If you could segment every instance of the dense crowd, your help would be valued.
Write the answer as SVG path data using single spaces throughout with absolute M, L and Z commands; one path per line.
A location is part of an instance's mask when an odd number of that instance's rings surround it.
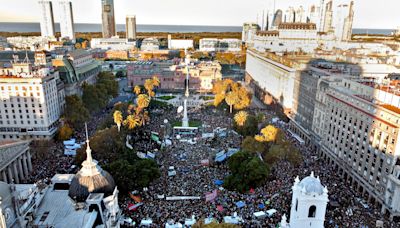
M 284 213 L 290 219 L 291 190 L 296 176 L 304 178 L 314 171 L 315 175 L 320 177 L 322 184 L 328 187 L 330 201 L 338 202 L 338 207 L 328 206 L 326 217 L 325 227 L 360 227 L 364 226 L 373 227 L 378 219 L 385 222 L 385 227 L 396 227 L 396 224 L 390 224 L 388 219 L 380 214 L 380 209 L 371 205 L 367 208 L 363 207 L 356 199 L 362 197 L 347 183 L 339 175 L 335 175 L 336 170 L 325 161 L 319 158 L 313 150 L 301 144 L 288 133 L 286 124 L 279 125 L 303 155 L 303 162 L 296 167 L 286 161 L 280 161 L 271 168 L 270 177 L 262 186 L 246 193 L 240 193 L 224 189 L 220 184 L 216 184 L 216 180 L 223 180 L 229 173 L 226 163 L 214 163 L 216 153 L 229 148 L 239 148 L 243 138 L 232 130 L 232 118 L 218 110 L 206 108 L 201 110 L 195 109 L 189 113 L 189 118 L 202 121 L 202 131 L 189 136 L 197 143 L 192 144 L 181 140 L 190 137 L 184 134 L 180 140 L 174 136 L 172 123 L 182 117 L 173 109 L 163 109 L 155 110 L 151 115 L 151 122 L 146 126 L 146 134 L 138 133 L 132 136 L 132 140 L 137 151 L 155 151 L 160 148 L 151 138 L 150 132 L 157 132 L 161 136 L 169 137 L 173 144 L 156 153 L 156 160 L 160 167 L 161 177 L 155 181 L 147 189 L 137 189 L 143 201 L 143 205 L 132 211 L 128 211 L 128 205 L 135 202 L 127 196 L 120 196 L 121 206 L 125 215 L 131 218 L 138 224 L 142 219 L 151 218 L 155 227 L 159 227 L 171 220 L 182 223 L 194 215 L 197 220 L 211 217 L 222 223 L 224 216 L 230 216 L 235 212 L 242 218 L 244 227 L 276 227 Z M 60 142 L 52 146 L 46 159 L 32 159 L 34 169 L 28 182 L 43 180 L 47 182 L 56 173 L 73 173 L 77 171 L 72 168 L 73 158 L 63 156 L 63 146 Z M 97 124 L 106 117 L 108 112 L 103 112 L 93 117 L 87 126 L 91 135 L 95 132 Z M 209 133 L 218 128 L 226 129 L 226 135 L 222 137 L 202 138 L 200 133 Z M 253 212 L 264 211 L 275 208 L 277 212 L 273 215 L 260 220 L 253 216 Z M 207 203 L 204 195 L 217 189 L 218 194 L 215 200 Z M 165 200 L 173 196 L 192 196 L 201 198 L 193 200 Z M 77 142 L 85 140 L 84 128 L 76 133 Z M 171 165 L 175 168 L 176 175 L 168 177 L 168 170 Z M 239 208 L 235 204 L 240 201 L 244 202 L 246 206 Z M 209 165 L 201 164 L 201 160 L 209 159 Z M 275 116 L 270 113 L 265 114 Z
M 221 164 L 213 162 L 216 153 L 229 148 L 239 148 L 242 140 L 240 136 L 230 129 L 232 124 L 231 118 L 218 111 L 210 109 L 192 111 L 189 116 L 192 119 L 201 120 L 204 127 L 202 132 L 210 132 L 218 128 L 226 128 L 228 133 L 225 137 L 216 137 L 212 139 L 202 139 L 200 132 L 190 137 L 197 139 L 195 145 L 173 138 L 173 144 L 156 155 L 156 160 L 160 166 L 161 177 L 155 181 L 144 191 L 139 191 L 143 200 L 143 205 L 132 211 L 128 210 L 127 205 L 134 202 L 128 197 L 124 198 L 121 206 L 124 210 L 125 215 L 132 218 L 138 225 L 142 219 L 152 219 L 154 227 L 159 227 L 169 221 L 183 223 L 194 215 L 197 220 L 211 217 L 220 222 L 224 221 L 224 216 L 231 216 L 235 212 L 242 218 L 244 227 L 276 227 L 284 213 L 289 217 L 291 200 L 291 188 L 297 175 L 301 179 L 310 175 L 311 171 L 320 177 L 322 184 L 328 187 L 330 201 L 339 202 L 339 207 L 328 206 L 326 217 L 326 227 L 360 227 L 365 226 L 374 227 L 377 219 L 385 221 L 385 227 L 396 227 L 389 223 L 387 218 L 383 218 L 378 209 L 371 205 L 368 209 L 361 206 L 355 199 L 360 197 L 339 175 L 331 175 L 337 172 L 324 161 L 316 156 L 316 152 L 299 143 L 288 133 L 286 124 L 282 124 L 278 127 L 284 130 L 288 137 L 302 153 L 304 160 L 300 166 L 295 167 L 287 161 L 280 161 L 272 167 L 270 176 L 263 186 L 243 194 L 227 190 L 216 184 L 215 180 L 223 180 L 229 173 L 226 162 Z M 152 131 L 160 131 L 165 119 L 177 118 L 172 109 L 152 119 Z M 277 209 L 276 213 L 270 217 L 258 220 L 252 213 L 259 211 L 265 211 L 271 209 Z M 200 199 L 186 200 L 166 200 L 166 197 L 187 196 L 200 197 Z M 217 189 L 218 194 L 214 202 L 206 202 L 205 195 Z M 176 176 L 168 176 L 168 169 L 172 165 L 177 172 Z M 199 161 L 207 159 L 211 162 L 208 166 L 202 165 Z M 244 202 L 245 206 L 240 208 L 235 204 L 240 201 Z M 347 214 L 350 208 L 352 215 Z

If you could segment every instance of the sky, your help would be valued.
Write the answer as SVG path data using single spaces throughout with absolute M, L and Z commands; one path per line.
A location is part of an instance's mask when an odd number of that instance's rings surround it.
M 240 26 L 245 22 L 255 21 L 257 17 L 258 12 L 261 18 L 262 10 L 273 10 L 274 0 L 162 0 L 114 0 L 116 19 L 116 23 L 121 24 L 125 24 L 125 16 L 129 14 L 136 15 L 138 24 L 193 25 L 211 25 Z M 394 29 L 400 26 L 400 0 L 355 0 L 355 11 L 354 28 L 371 28 Z M 39 22 L 40 13 L 39 10 L 38 0 L 0 0 L 0 22 Z M 101 23 L 101 0 L 71 0 L 73 4 L 74 17 L 75 23 Z M 320 0 L 276 0 L 276 9 L 285 9 L 289 6 L 308 6 Z M 58 8 L 57 0 L 53 0 L 53 4 L 56 23 L 58 20 L 57 14 Z M 345 2 L 349 2 L 351 0 L 334 0 L 335 5 Z

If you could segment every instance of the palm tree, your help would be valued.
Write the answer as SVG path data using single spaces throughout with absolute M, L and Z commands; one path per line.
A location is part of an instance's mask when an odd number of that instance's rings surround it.
M 123 116 L 121 111 L 116 110 L 113 114 L 114 122 L 117 125 L 118 129 L 118 133 L 120 130 L 120 128 L 123 121 Z
M 150 103 L 150 97 L 148 95 L 144 94 L 139 94 L 137 100 L 137 104 L 140 109 L 143 109 L 148 107 Z
M 234 119 L 235 121 L 238 126 L 243 126 L 245 123 L 247 119 L 248 115 L 248 113 L 244 111 L 239 111 L 239 112 L 235 114 Z
M 124 122 L 124 126 L 125 124 L 128 128 L 128 129 L 132 130 L 136 127 L 140 125 L 140 118 L 136 115 L 129 115 Z
M 234 106 L 237 103 L 238 99 L 238 98 L 237 94 L 233 92 L 229 92 L 226 96 L 225 99 L 226 103 L 230 106 L 230 113 L 232 113 L 233 104 Z
M 136 95 L 139 95 L 141 93 L 141 89 L 140 86 L 136 85 L 133 90 Z
M 152 94 L 154 87 L 153 80 L 149 79 L 147 79 L 146 81 L 145 79 L 144 87 L 147 91 L 148 95 L 151 97 L 153 93 Z
M 158 77 L 157 76 L 153 76 L 152 79 L 153 85 L 154 87 L 158 87 L 160 85 L 160 81 Z

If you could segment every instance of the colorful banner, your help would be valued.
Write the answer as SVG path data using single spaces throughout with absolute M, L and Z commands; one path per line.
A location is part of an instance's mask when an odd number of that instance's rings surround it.
M 208 192 L 205 196 L 206 200 L 206 202 L 210 201 L 214 201 L 217 196 L 217 193 L 218 195 L 216 188 L 213 192 L 209 193 Z
M 130 204 L 128 205 L 128 209 L 129 211 L 133 211 L 137 209 L 139 206 L 143 205 L 143 203 L 139 203 L 135 204 Z

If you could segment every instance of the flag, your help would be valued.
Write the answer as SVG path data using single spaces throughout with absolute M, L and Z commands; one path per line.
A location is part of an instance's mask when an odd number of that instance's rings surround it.
M 139 203 L 135 204 L 130 204 L 128 205 L 128 209 L 129 211 L 133 211 L 137 209 L 139 206 L 143 205 L 143 203 Z
M 252 194 L 256 193 L 255 192 L 254 188 L 251 188 L 249 192 Z
M 207 193 L 205 194 L 206 202 L 210 201 L 214 201 L 217 196 L 217 192 L 216 188 L 213 192 L 209 193 Z
M 223 206 L 222 205 L 218 205 L 217 208 L 217 209 L 219 212 L 223 212 L 224 210 Z
M 137 203 L 143 202 L 142 201 L 142 200 L 140 196 L 133 195 L 132 193 L 129 193 L 130 198 L 132 199 Z

